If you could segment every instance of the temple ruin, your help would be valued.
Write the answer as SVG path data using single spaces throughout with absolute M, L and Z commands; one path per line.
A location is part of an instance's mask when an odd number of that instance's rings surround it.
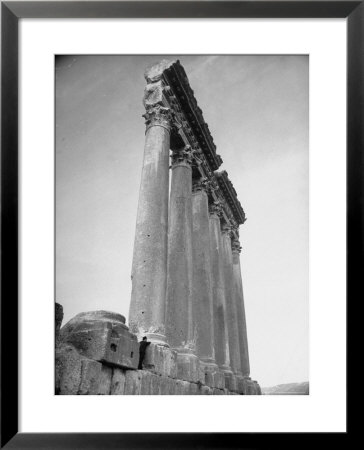
M 146 84 L 144 98 L 146 130 L 144 156 L 140 187 L 132 268 L 132 288 L 128 329 L 124 317 L 115 313 L 100 311 L 79 314 L 60 329 L 59 319 L 56 328 L 56 394 L 215 394 L 230 394 L 259 395 L 261 391 L 258 383 L 250 378 L 249 353 L 240 262 L 239 226 L 245 222 L 245 214 L 226 171 L 218 171 L 222 163 L 208 126 L 198 105 L 184 69 L 178 60 L 171 62 L 164 60 L 147 69 L 145 74 Z M 145 335 L 151 343 L 148 348 L 142 370 L 138 370 L 138 343 Z

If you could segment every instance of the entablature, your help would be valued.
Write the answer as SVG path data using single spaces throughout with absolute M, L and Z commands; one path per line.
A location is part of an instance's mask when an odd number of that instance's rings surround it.
M 228 177 L 227 171 L 222 171 L 220 172 L 215 172 L 215 175 L 217 182 L 225 200 L 229 206 L 232 213 L 234 219 L 238 225 L 242 224 L 246 221 L 245 213 L 243 209 L 239 200 L 238 200 L 236 191 L 232 183 Z

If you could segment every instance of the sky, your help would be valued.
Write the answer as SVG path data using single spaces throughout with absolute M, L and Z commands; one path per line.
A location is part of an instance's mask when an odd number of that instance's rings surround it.
M 193 56 L 189 55 L 71 55 L 56 58 L 56 299 L 64 308 L 64 324 L 79 312 L 102 309 L 118 312 L 128 318 L 131 289 L 131 269 L 139 186 L 142 167 L 145 129 L 142 100 L 145 85 L 144 72 L 147 66 L 162 59 L 180 59 L 223 162 L 219 170 L 227 170 L 248 219 L 240 228 L 242 274 L 248 334 L 251 377 L 264 386 L 309 380 L 308 224 L 309 64 L 308 56 L 276 55 Z

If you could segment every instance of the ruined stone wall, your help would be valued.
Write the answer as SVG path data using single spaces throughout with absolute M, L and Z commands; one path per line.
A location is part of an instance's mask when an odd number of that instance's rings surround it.
M 167 347 L 151 343 L 147 348 L 142 370 L 137 370 L 139 359 L 139 346 L 136 336 L 130 332 L 125 324 L 125 318 L 119 314 L 102 311 L 89 312 L 79 314 L 72 319 L 64 326 L 60 328 L 63 315 L 61 306 L 56 303 L 56 384 L 56 395 L 236 395 L 240 394 L 253 395 L 258 394 L 254 382 L 233 391 L 226 389 L 221 377 L 214 377 L 213 373 L 204 371 L 198 360 L 187 372 L 184 367 L 179 367 L 177 359 L 177 352 Z

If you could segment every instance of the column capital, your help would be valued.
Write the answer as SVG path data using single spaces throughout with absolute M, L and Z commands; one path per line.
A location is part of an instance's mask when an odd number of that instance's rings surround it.
M 155 105 L 153 106 L 147 106 L 146 113 L 142 116 L 145 118 L 146 130 L 153 126 L 160 126 L 164 128 L 169 132 L 171 131 L 173 117 L 170 108 L 164 107 L 160 105 Z
M 195 152 L 196 151 L 192 149 L 190 145 L 186 145 L 186 146 L 172 151 L 172 168 L 178 165 L 185 165 L 191 167 L 194 162 Z
M 205 177 L 200 177 L 202 178 L 194 179 L 192 181 L 192 192 L 194 193 L 203 191 L 206 192 L 209 190 L 210 181 Z
M 232 237 L 233 233 L 233 227 L 228 223 L 224 223 L 221 228 L 221 230 L 222 234 L 228 236 L 230 238 Z
M 211 216 L 215 216 L 219 218 L 222 217 L 222 209 L 223 211 L 222 203 L 219 201 L 215 201 L 209 204 L 209 212 Z
M 237 238 L 233 238 L 232 241 L 232 245 L 231 243 L 232 248 L 232 252 L 238 254 L 242 253 L 241 252 L 242 246 L 241 248 L 240 242 Z

